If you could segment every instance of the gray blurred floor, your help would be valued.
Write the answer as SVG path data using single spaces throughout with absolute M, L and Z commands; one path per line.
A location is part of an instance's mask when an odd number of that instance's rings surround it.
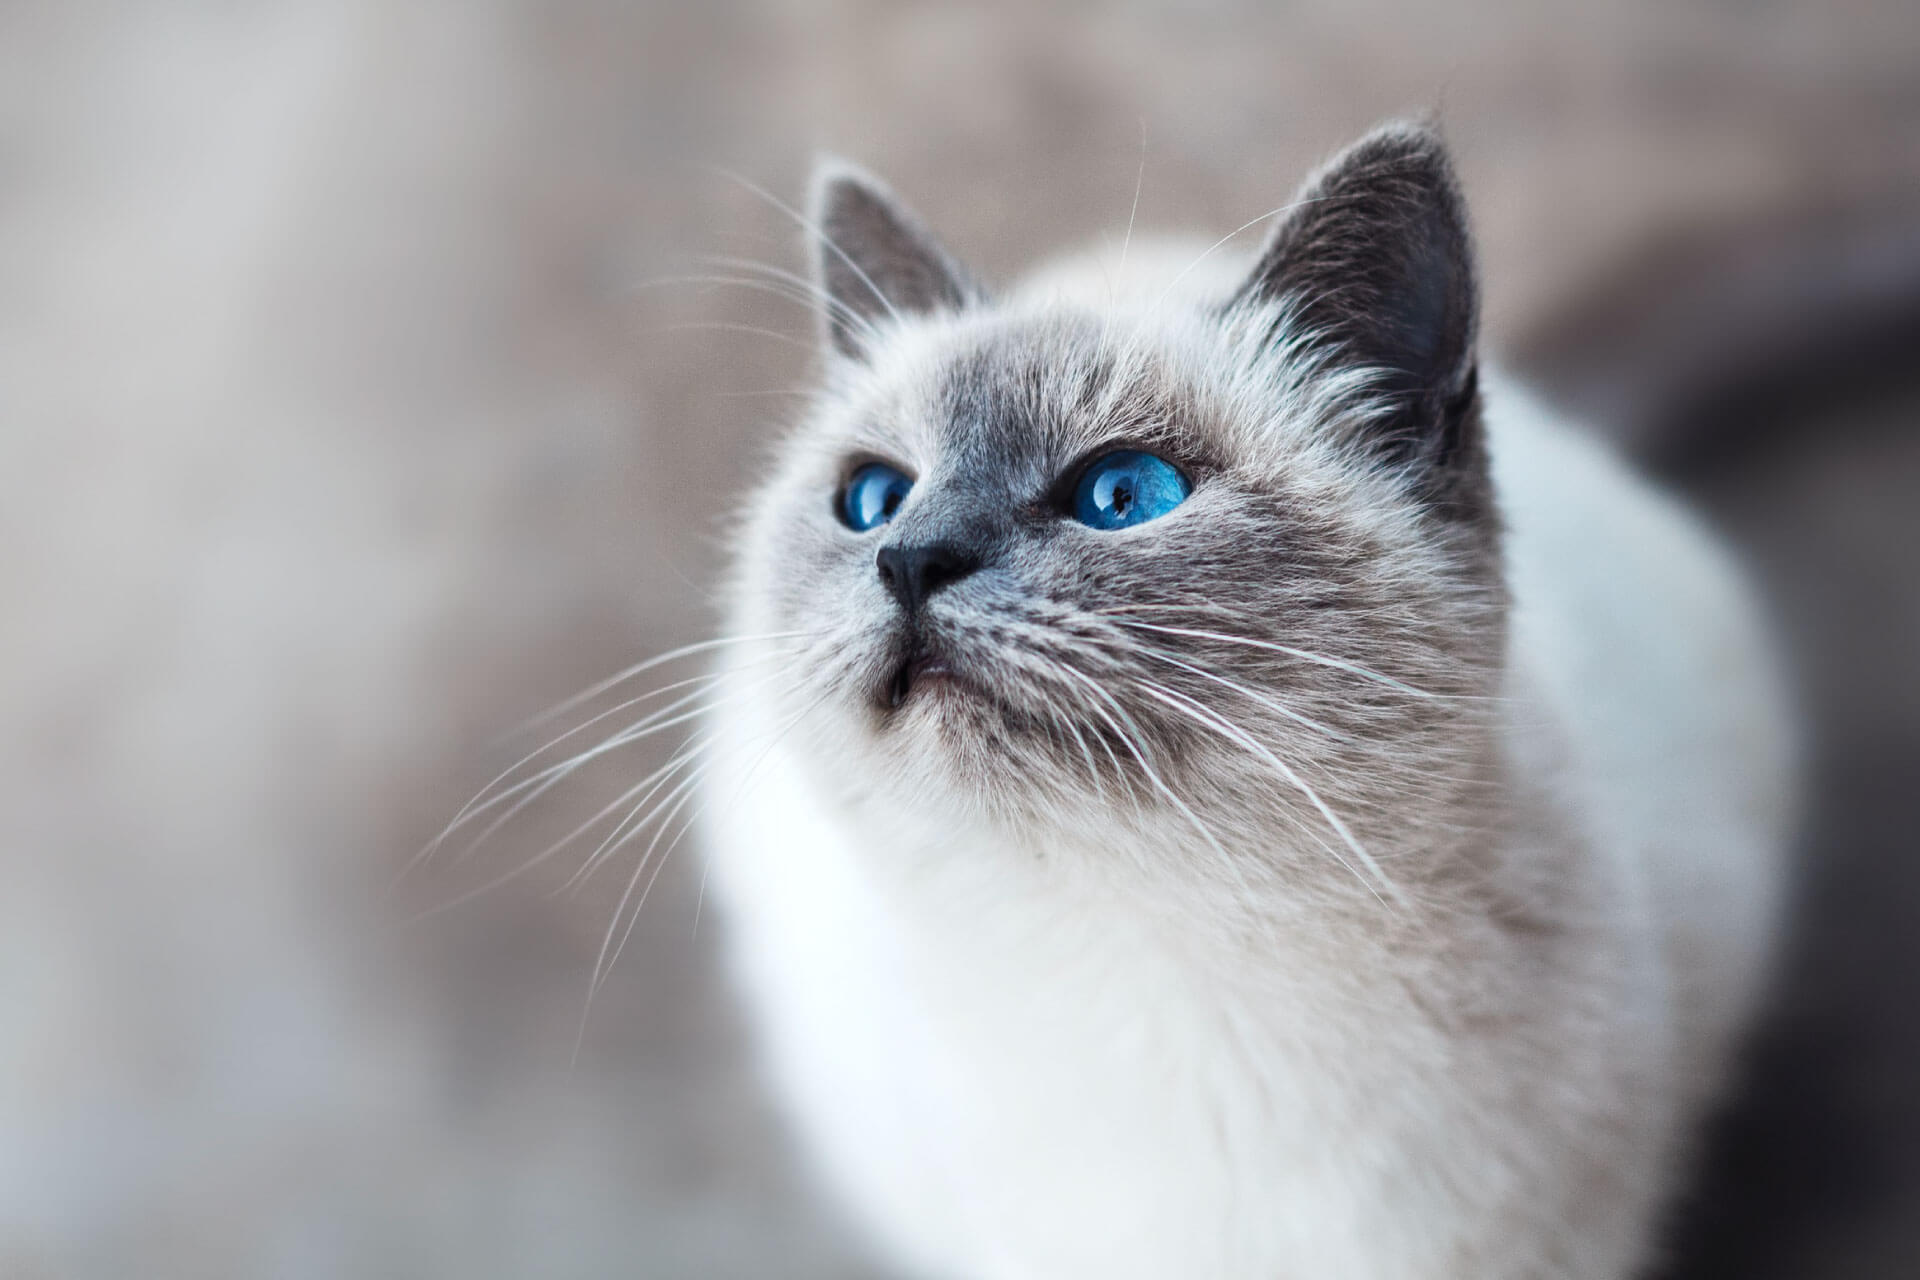
M 972 11 L 899 5 L 303 2 L 244 8 L 208 2 L 167 8 L 20 2 L 0 10 L 0 928 L 0 1275 L 857 1276 L 846 1243 L 805 1196 L 758 1094 L 696 910 L 695 864 L 675 855 L 569 1063 L 587 983 L 627 868 L 550 898 L 571 867 L 542 871 L 424 925 L 397 927 L 382 890 L 396 867 L 522 746 L 500 732 L 637 657 L 705 634 L 716 542 L 805 353 L 713 322 L 808 332 L 785 304 L 730 289 L 639 287 L 724 253 L 798 266 L 791 226 L 705 165 L 723 164 L 792 195 L 817 144 L 881 170 L 991 276 L 1069 239 L 1123 227 L 1147 130 L 1141 226 L 1224 230 L 1280 202 L 1307 165 L 1382 115 L 1441 106 L 1479 215 L 1492 341 L 1513 346 L 1616 254 L 1666 225 L 1920 176 L 1920 20 L 1904 2 L 1468 5 L 1200 3 Z M 1911 406 L 1808 421 L 1766 448 L 1679 474 L 1752 552 L 1774 588 L 1823 724 L 1809 924 L 1752 1112 L 1720 1148 L 1718 1193 L 1691 1222 L 1689 1276 L 1889 1277 L 1916 1274 L 1915 891 L 1905 810 L 1920 759 L 1918 454 Z M 664 757 L 645 749 L 545 801 L 474 859 L 413 881 L 399 906 L 429 906 L 516 865 Z

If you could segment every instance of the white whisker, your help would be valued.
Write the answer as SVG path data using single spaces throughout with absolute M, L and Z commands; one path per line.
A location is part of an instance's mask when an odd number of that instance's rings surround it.
M 885 308 L 896 324 L 905 323 L 902 316 L 888 297 L 857 262 L 815 222 L 757 184 L 737 173 L 722 169 L 717 172 L 759 197 L 775 209 L 788 217 L 822 244 L 842 262 Z
M 1138 646 L 1137 651 L 1233 690 L 1282 716 L 1312 729 L 1334 740 L 1349 743 L 1354 741 L 1351 735 L 1341 732 L 1285 706 L 1272 698 L 1235 681 L 1190 663 L 1164 651 L 1150 646 Z
M 830 293 L 816 281 L 792 271 L 751 259 L 715 255 L 707 260 L 715 266 L 726 269 L 760 272 L 775 281 L 787 285 L 798 293 L 824 309 L 831 315 L 860 330 L 869 338 L 879 332 L 870 319 Z
M 576 1066 L 590 1016 L 594 996 L 631 935 L 648 895 L 674 845 L 670 843 L 640 894 L 640 898 L 618 943 L 614 945 L 614 936 L 626 907 L 660 837 L 673 817 L 693 794 L 690 788 L 662 819 L 653 840 L 636 866 L 620 899 L 596 960 L 573 1049 L 572 1063 Z M 790 730 L 822 703 L 828 695 L 823 693 L 792 714 L 771 737 L 765 749 L 741 776 L 740 791 L 744 789 L 760 765 Z M 674 840 L 675 844 L 707 808 L 708 799 L 690 817 Z M 703 763 L 687 781 L 695 785 L 707 775 L 712 761 Z M 615 850 L 653 821 L 651 814 L 616 845 Z
M 682 273 L 654 277 L 636 282 L 630 288 L 638 294 L 665 288 L 699 286 L 719 288 L 738 288 L 763 294 L 795 304 L 812 314 L 818 314 L 819 301 L 813 294 L 775 280 L 759 279 L 754 277 L 713 273 Z M 871 326 L 863 316 L 858 323 Z
M 1257 740 L 1201 704 L 1180 693 L 1141 679 L 1137 684 L 1149 695 L 1203 723 L 1211 725 L 1271 764 L 1282 777 L 1304 794 L 1376 880 L 1390 892 L 1403 907 L 1408 905 L 1407 900 L 1342 821 L 1299 774 Z M 1342 864 L 1378 899 L 1379 894 L 1344 857 L 1339 857 Z
M 741 695 L 742 691 L 729 692 L 704 705 L 690 705 L 708 696 L 709 689 L 703 688 L 676 700 L 633 725 L 614 734 L 592 747 L 542 770 L 499 792 L 484 802 L 471 807 L 461 822 L 470 821 L 530 789 L 537 795 L 596 759 L 657 734 L 698 719 L 714 708 Z M 492 824 L 451 860 L 457 865 L 471 855 L 508 817 L 524 808 L 535 797 L 529 796 L 517 802 L 507 815 Z M 751 688 L 758 688 L 777 677 L 777 673 L 752 684 Z
M 1113 720 L 1104 709 L 1095 704 L 1094 709 L 1109 726 L 1139 764 L 1149 781 L 1186 819 L 1217 854 L 1224 865 L 1232 874 L 1249 901 L 1253 898 L 1251 887 L 1240 871 L 1237 863 L 1198 814 L 1167 785 L 1149 761 L 1142 747 Z M 1095 680 L 1067 664 L 1061 663 L 1062 670 L 1080 680 L 1111 705 L 1118 714 L 1144 736 L 1137 723 L 1119 702 Z
M 514 736 L 527 732 L 643 673 L 669 662 L 733 645 L 790 639 L 811 640 L 813 635 L 800 629 L 750 635 L 722 636 L 685 645 L 639 662 L 595 684 L 525 722 L 514 731 Z
M 1246 221 L 1211 244 L 1170 281 L 1153 305 L 1152 310 L 1156 312 L 1182 281 L 1216 251 L 1252 227 L 1311 203 L 1315 203 L 1330 197 L 1307 197 L 1284 204 Z
M 654 822 L 661 812 L 681 798 L 690 793 L 707 771 L 703 765 L 692 770 L 655 801 L 655 796 L 669 779 L 663 777 L 634 803 L 629 813 L 582 863 L 556 893 L 577 891 L 601 865 Z M 682 763 L 693 758 L 696 753 L 688 750 Z
M 447 839 L 471 821 L 530 788 L 538 788 L 475 838 L 453 861 L 458 864 L 532 800 L 587 761 L 595 753 L 572 757 L 494 795 L 494 789 L 522 768 L 556 746 L 610 716 L 659 695 L 691 683 L 700 683 L 703 687 L 642 719 L 641 726 L 655 717 L 665 715 L 702 696 L 720 677 L 715 673 L 677 682 L 624 702 L 555 737 L 509 765 L 472 796 L 434 838 L 414 854 L 389 886 L 395 888 L 420 866 L 431 860 Z
M 670 333 L 696 331 L 705 331 L 738 333 L 762 337 L 812 353 L 815 344 L 778 331 L 744 323 L 725 321 L 689 321 L 656 327 L 652 333 Z
M 1301 660 L 1342 670 L 1382 684 L 1414 697 L 1429 699 L 1443 696 L 1410 685 L 1359 664 L 1274 642 L 1243 636 L 1192 628 L 1172 627 L 1124 617 L 1109 617 L 1117 625 L 1256 648 L 1279 653 Z
M 445 912 L 503 886 L 525 875 L 571 846 L 577 839 L 662 777 L 684 766 L 688 759 L 678 756 L 636 784 L 571 831 L 513 869 L 439 904 L 419 912 L 414 919 L 425 919 Z

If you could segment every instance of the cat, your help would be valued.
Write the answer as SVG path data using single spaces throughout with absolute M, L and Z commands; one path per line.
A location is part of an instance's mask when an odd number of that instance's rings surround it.
M 823 1179 L 886 1263 L 906 1275 L 984 1280 L 1163 1277 L 1625 1280 L 1650 1262 L 1697 1123 L 1723 1084 L 1774 952 L 1797 785 L 1794 721 L 1767 633 L 1734 565 L 1687 515 L 1477 357 L 1478 283 L 1463 200 L 1445 146 L 1431 125 L 1395 123 L 1372 132 L 1310 177 L 1250 261 L 1218 245 L 1141 244 L 1046 265 L 1012 288 L 989 292 L 880 181 L 838 161 L 821 165 L 810 210 L 822 311 L 823 382 L 740 518 L 702 806 L 710 888 L 772 1083 Z

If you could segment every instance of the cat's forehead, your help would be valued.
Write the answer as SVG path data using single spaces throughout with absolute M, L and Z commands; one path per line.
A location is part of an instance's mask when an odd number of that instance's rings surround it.
M 1135 328 L 1123 334 L 1092 313 L 1067 312 L 976 320 L 918 334 L 891 359 L 877 364 L 846 423 L 861 445 L 918 465 L 1001 466 L 1025 462 L 1047 465 L 1114 441 L 1152 443 L 1174 432 L 1190 437 L 1210 419 L 1208 401 L 1196 379 L 1183 375 L 1169 348 Z

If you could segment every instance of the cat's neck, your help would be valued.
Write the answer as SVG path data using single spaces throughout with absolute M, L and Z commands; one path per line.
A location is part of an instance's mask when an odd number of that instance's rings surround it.
M 1078 953 L 1091 946 L 1147 958 L 1215 980 L 1249 978 L 1260 983 L 1337 968 L 1349 979 L 1369 970 L 1388 975 L 1457 947 L 1462 930 L 1497 929 L 1534 915 L 1533 886 L 1509 881 L 1508 868 L 1541 855 L 1515 850 L 1554 801 L 1537 789 L 1508 783 L 1497 742 L 1489 740 L 1480 776 L 1445 809 L 1356 819 L 1368 863 L 1310 810 L 1280 821 L 1252 825 L 1200 809 L 1121 807 L 1036 821 L 993 815 L 844 806 L 840 814 L 852 859 L 919 947 L 963 953 L 1048 955 L 1059 945 Z

